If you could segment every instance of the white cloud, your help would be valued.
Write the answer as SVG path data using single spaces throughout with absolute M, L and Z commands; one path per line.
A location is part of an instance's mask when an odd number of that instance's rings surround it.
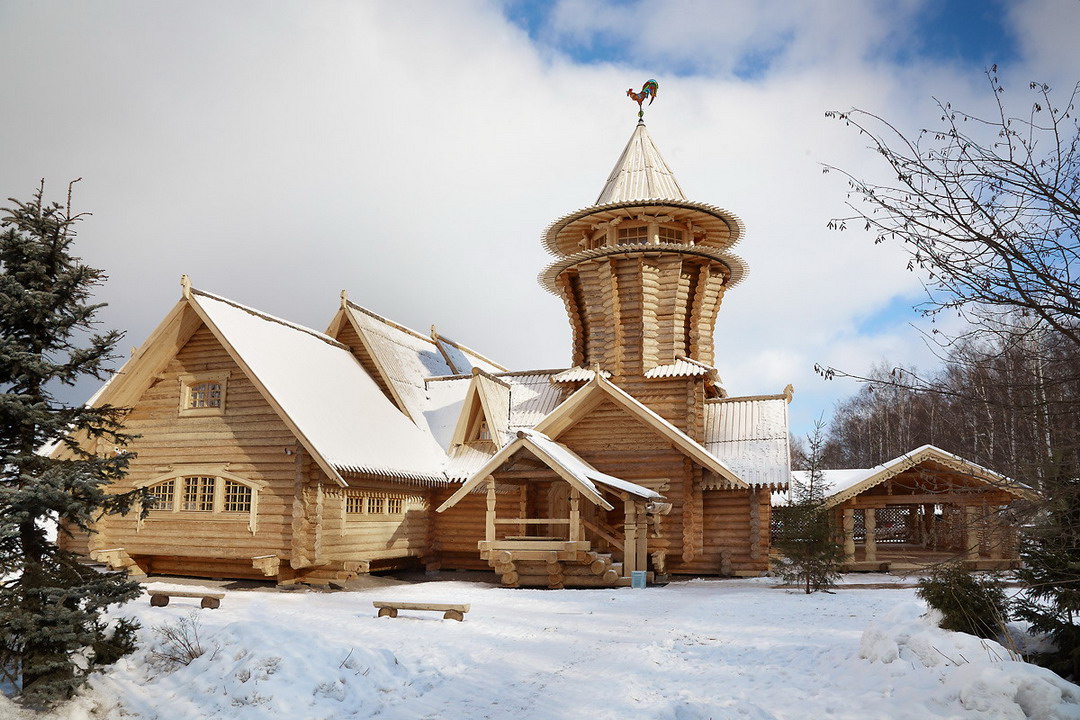
M 7 4 L 0 12 L 0 82 L 9 111 L 0 127 L 0 192 L 25 198 L 43 175 L 58 198 L 67 179 L 83 175 L 76 206 L 95 212 L 82 228 L 79 252 L 113 277 L 104 291 L 107 324 L 129 329 L 132 343 L 141 342 L 179 295 L 178 276 L 189 272 L 198 286 L 321 329 L 332 317 L 341 287 L 357 302 L 423 331 L 430 326 L 515 368 L 556 367 L 568 362 L 570 333 L 561 302 L 539 289 L 534 277 L 547 261 L 538 238 L 549 221 L 592 202 L 634 126 L 636 108 L 622 93 L 655 75 L 661 94 L 647 114 L 650 130 L 690 197 L 730 209 L 747 221 L 747 239 L 736 249 L 751 265 L 750 277 L 726 296 L 717 327 L 719 371 L 732 393 L 776 392 L 792 381 L 811 418 L 853 388 L 816 378 L 814 361 L 862 370 L 885 355 L 903 364 L 926 357 L 916 333 L 903 328 L 863 337 L 858 322 L 919 289 L 898 248 L 874 245 L 860 231 L 828 232 L 826 221 L 845 212 L 843 180 L 820 172 L 822 161 L 870 174 L 877 160 L 851 130 L 822 116 L 826 108 L 868 107 L 911 129 L 936 118 L 930 94 L 970 103 L 986 102 L 983 80 L 952 68 L 913 64 L 902 68 L 865 60 L 876 45 L 903 37 L 915 5 L 667 2 L 629 6 L 565 1 L 558 5 L 549 38 L 605 30 L 640 49 L 638 67 L 609 63 L 582 66 L 533 42 L 492 3 L 182 3 Z M 758 81 L 740 81 L 731 74 L 747 51 L 780 47 L 771 71 Z M 1032 52 L 1033 62 L 1077 65 L 1071 41 L 1050 38 L 1056 47 Z M 650 70 L 648 62 L 701 60 L 710 73 L 676 77 Z

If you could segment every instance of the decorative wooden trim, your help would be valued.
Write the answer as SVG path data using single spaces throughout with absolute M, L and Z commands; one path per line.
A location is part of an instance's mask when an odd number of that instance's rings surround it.
M 248 529 L 253 535 L 257 533 L 258 525 L 258 494 L 268 486 L 268 482 L 238 475 L 228 471 L 229 463 L 178 463 L 167 467 L 162 474 L 137 482 L 132 486 L 136 489 L 143 489 L 166 482 L 191 477 L 211 477 L 232 481 L 251 488 L 251 506 L 248 512 Z M 225 482 L 216 482 L 214 487 L 213 512 L 180 510 L 181 496 L 183 489 L 178 482 L 173 489 L 173 507 L 169 510 L 158 510 L 158 512 L 166 512 L 182 518 L 189 518 L 192 522 L 232 520 L 238 513 L 226 513 L 218 508 L 223 507 Z M 136 532 L 142 531 L 147 519 L 153 519 L 152 514 L 149 518 L 139 517 L 136 522 Z

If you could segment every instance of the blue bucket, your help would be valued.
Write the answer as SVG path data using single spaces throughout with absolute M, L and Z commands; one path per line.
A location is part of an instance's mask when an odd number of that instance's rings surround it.
M 647 574 L 646 571 L 631 571 L 631 587 L 637 589 L 644 589 L 646 586 L 646 578 Z

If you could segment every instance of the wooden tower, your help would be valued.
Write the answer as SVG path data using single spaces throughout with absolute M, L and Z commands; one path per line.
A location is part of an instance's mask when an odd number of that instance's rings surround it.
M 742 224 L 733 214 L 713 206 L 688 200 L 653 141 L 641 119 L 594 205 L 562 217 L 545 230 L 544 245 L 557 258 L 540 274 L 541 285 L 562 297 L 573 329 L 573 365 L 590 369 L 597 365 L 617 380 L 645 376 L 651 371 L 686 359 L 710 366 L 714 363 L 713 332 L 717 313 L 725 291 L 747 274 L 744 262 L 728 252 L 742 234 Z

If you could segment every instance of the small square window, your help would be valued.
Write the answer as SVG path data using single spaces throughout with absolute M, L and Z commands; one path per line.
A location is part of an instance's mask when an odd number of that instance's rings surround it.
M 387 498 L 387 514 L 403 514 L 403 498 Z
M 361 514 L 364 512 L 365 502 L 365 497 L 360 495 L 346 495 L 346 514 Z
M 203 373 L 195 375 L 183 375 L 179 378 L 181 383 L 180 410 L 180 415 L 219 415 L 224 413 L 227 389 L 228 372 L 218 372 L 216 373 Z
M 189 408 L 204 408 L 209 407 L 220 408 L 223 394 L 221 384 L 214 382 L 203 382 L 191 386 L 189 390 Z
M 367 510 L 368 514 L 382 514 L 384 511 L 384 498 L 378 497 L 367 497 Z

